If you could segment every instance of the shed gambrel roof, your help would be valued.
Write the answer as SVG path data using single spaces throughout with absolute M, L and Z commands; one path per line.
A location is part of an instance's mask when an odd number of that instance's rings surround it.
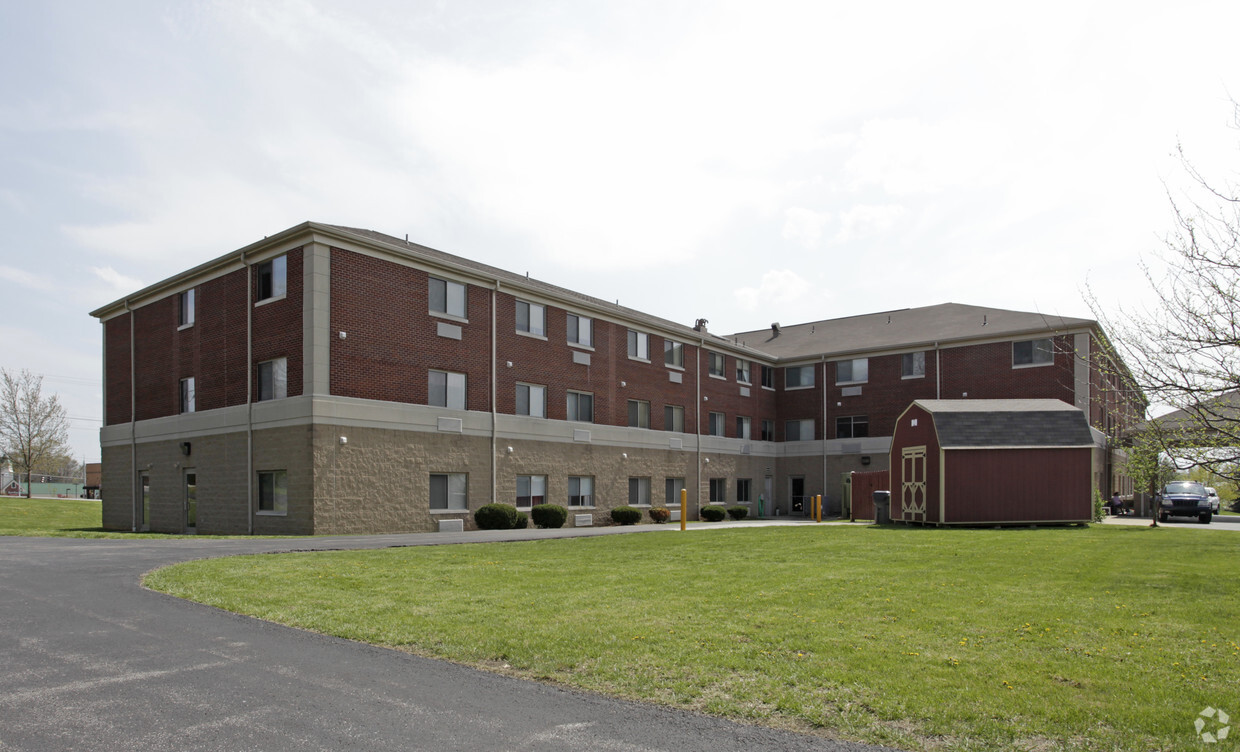
M 1004 399 L 1000 400 L 917 400 L 913 404 L 932 414 L 940 446 L 945 449 L 976 448 L 1060 448 L 1094 447 L 1094 438 L 1083 411 L 1061 400 L 1041 399 Z

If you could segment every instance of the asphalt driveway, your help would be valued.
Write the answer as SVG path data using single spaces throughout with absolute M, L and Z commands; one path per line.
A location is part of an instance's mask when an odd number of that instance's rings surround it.
M 138 583 L 142 573 L 177 561 L 241 553 L 338 548 L 369 548 L 578 534 L 614 534 L 614 527 L 582 530 L 352 537 L 287 540 L 87 540 L 44 538 L 0 538 L 0 750 L 160 750 L 297 750 L 579 750 L 627 752 L 654 750 L 874 750 L 881 749 L 731 723 L 710 717 L 565 690 L 266 623 L 144 590 Z

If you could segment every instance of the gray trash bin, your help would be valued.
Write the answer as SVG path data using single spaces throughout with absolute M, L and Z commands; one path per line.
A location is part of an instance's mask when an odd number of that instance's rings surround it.
M 882 490 L 872 492 L 872 497 L 874 508 L 875 520 L 875 524 L 886 524 L 891 522 L 890 509 L 890 491 Z

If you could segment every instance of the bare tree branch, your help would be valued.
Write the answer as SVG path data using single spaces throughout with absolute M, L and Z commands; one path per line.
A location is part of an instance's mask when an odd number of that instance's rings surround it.
M 28 477 L 32 469 L 68 454 L 68 420 L 66 412 L 55 393 L 44 398 L 42 394 L 42 376 L 33 374 L 24 369 L 16 375 L 5 369 L 0 369 L 0 448 L 13 464 L 15 472 L 26 472 Z M 27 497 L 31 496 L 31 484 L 27 482 Z

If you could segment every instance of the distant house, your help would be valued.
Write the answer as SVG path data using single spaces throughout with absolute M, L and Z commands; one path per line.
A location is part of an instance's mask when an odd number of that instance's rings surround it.
M 85 486 L 84 488 L 86 497 L 94 499 L 100 498 L 102 469 L 102 463 L 86 463 L 85 468 Z
M 1081 411 L 1062 401 L 1039 399 L 1002 399 L 994 400 L 915 400 L 897 420 L 890 452 L 891 518 L 896 521 L 943 525 L 1051 523 L 1089 522 L 1093 516 L 1091 471 L 1094 451 L 1105 438 L 1091 429 Z

